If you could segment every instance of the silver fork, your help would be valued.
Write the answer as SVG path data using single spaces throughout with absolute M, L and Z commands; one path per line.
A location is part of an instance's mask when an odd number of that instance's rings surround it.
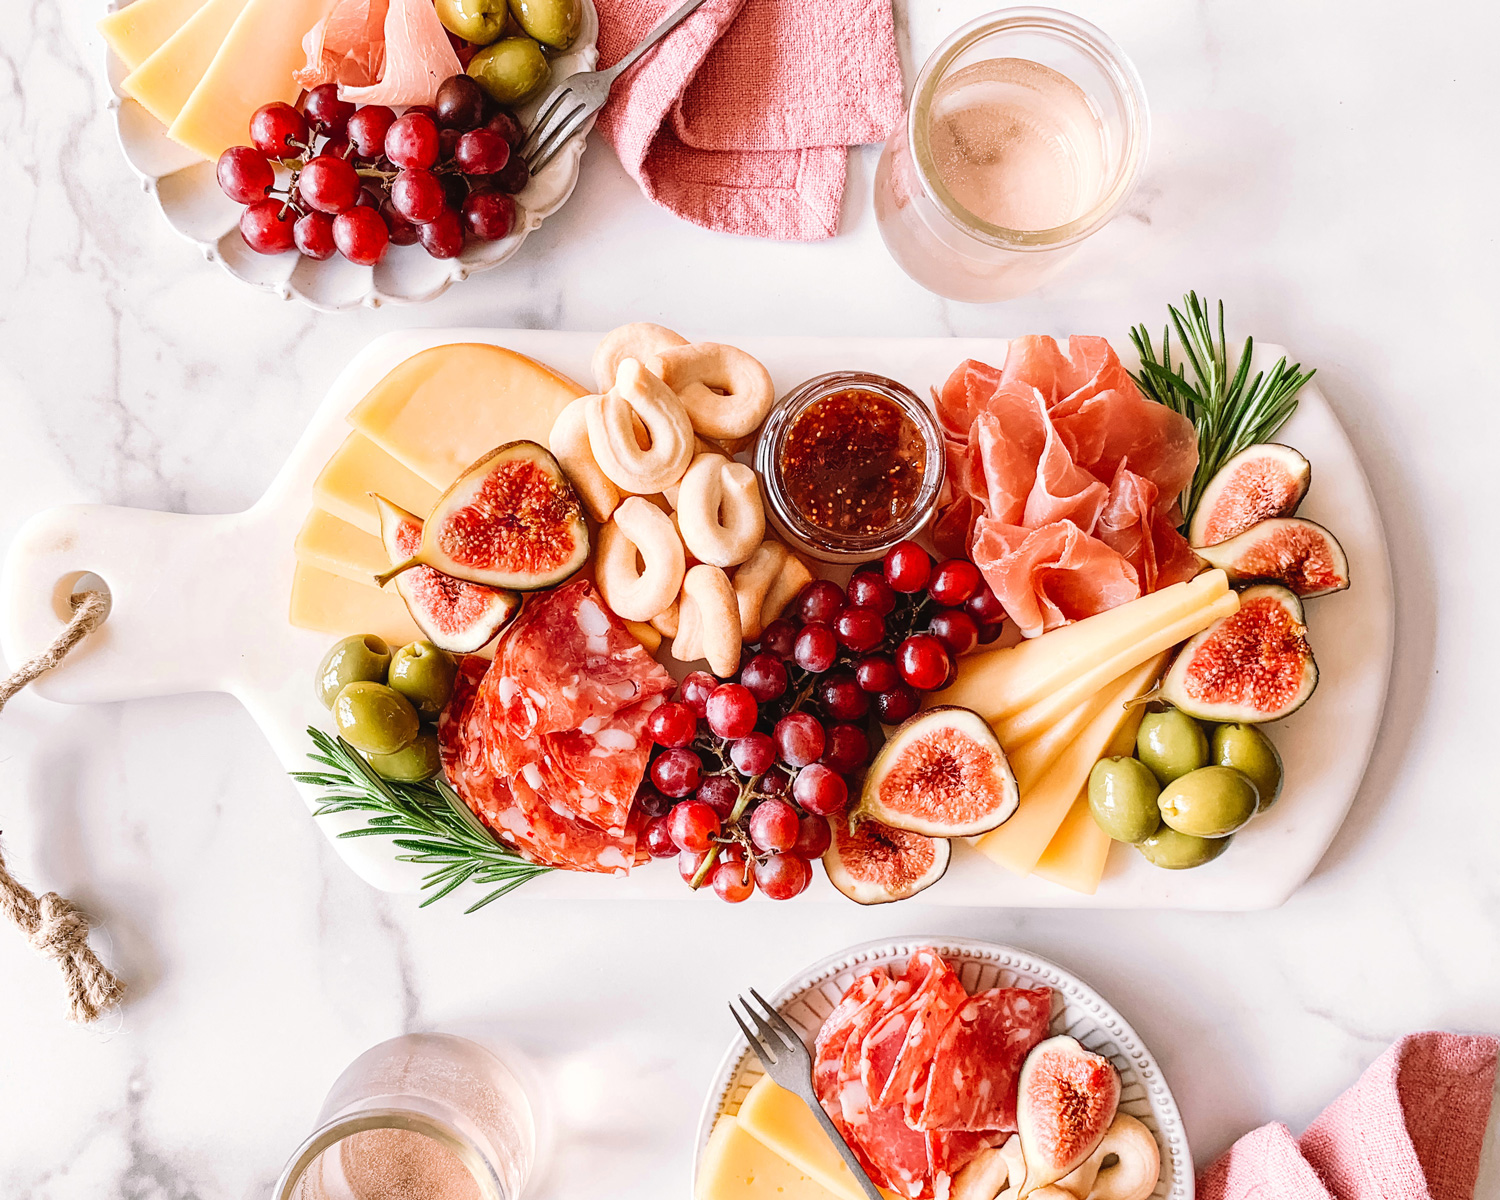
M 752 1032 L 732 1002 L 729 1007 L 736 1022 L 767 1073 L 779 1085 L 800 1097 L 814 1113 L 869 1200 L 883 1200 L 881 1194 L 816 1097 L 813 1087 L 813 1068 L 811 1056 L 796 1031 L 779 1013 L 752 988 L 749 995 L 758 1003 L 760 1011 L 741 995 L 739 1003 L 755 1024 L 756 1034 Z
M 702 4 L 705 0 L 688 0 L 664 19 L 623 59 L 607 70 L 576 73 L 562 81 L 539 111 L 519 150 L 531 174 L 535 175 L 545 168 L 561 149 L 605 103 L 615 80 Z

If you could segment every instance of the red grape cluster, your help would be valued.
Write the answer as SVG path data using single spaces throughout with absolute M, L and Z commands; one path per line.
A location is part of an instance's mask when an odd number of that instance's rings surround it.
M 811 883 L 813 859 L 821 857 L 832 839 L 828 821 L 847 811 L 853 784 L 871 756 L 872 720 L 896 724 L 917 712 L 921 692 L 947 687 L 956 674 L 955 656 L 1000 635 L 1002 608 L 971 562 L 951 559 L 936 565 L 915 543 L 905 542 L 852 576 L 847 591 L 827 579 L 807 584 L 784 617 L 770 623 L 734 681 L 722 682 L 703 671 L 685 677 L 675 699 L 659 706 L 648 719 L 647 733 L 659 748 L 636 798 L 648 819 L 642 841 L 654 858 L 677 857 L 680 874 L 694 888 L 709 884 L 724 901 L 740 902 L 758 888 L 771 899 L 792 899 Z
M 435 258 L 453 258 L 462 251 L 467 237 L 489 242 L 506 237 L 514 226 L 517 213 L 514 197 L 530 179 L 526 164 L 516 151 L 525 134 L 514 114 L 497 106 L 472 77 L 459 74 L 442 82 L 434 106 L 414 106 L 399 115 L 386 105 L 357 106 L 339 99 L 334 83 L 308 91 L 301 110 L 283 102 L 264 105 L 251 117 L 249 146 L 230 147 L 218 158 L 217 175 L 221 189 L 235 202 L 246 205 L 239 222 L 243 241 L 257 253 L 274 254 L 293 249 L 312 259 L 325 260 L 337 253 L 360 265 L 376 265 L 391 246 L 419 243 Z M 285 187 L 278 187 L 278 165 L 288 173 Z

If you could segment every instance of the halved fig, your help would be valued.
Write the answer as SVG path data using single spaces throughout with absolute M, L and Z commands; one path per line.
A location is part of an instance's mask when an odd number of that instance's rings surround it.
M 1019 789 L 1002 746 L 987 722 L 971 709 L 954 706 L 935 706 L 908 719 L 891 734 L 869 768 L 864 781 L 860 811 L 890 827 L 933 837 L 975 836 L 996 828 L 1015 812 L 1019 804 Z
M 378 578 L 381 584 L 418 565 L 428 566 L 454 578 L 491 587 L 528 591 L 557 586 L 575 573 L 589 557 L 589 537 L 581 503 L 552 453 L 534 441 L 514 441 L 498 448 L 466 470 L 439 498 L 424 524 L 420 547 L 412 556 Z
M 1323 526 L 1301 517 L 1269 518 L 1222 543 L 1200 549 L 1198 553 L 1213 566 L 1225 569 L 1232 583 L 1268 581 L 1279 583 L 1303 598 L 1315 597 L 1347 589 L 1350 583 L 1347 559 L 1337 539 Z
M 1039 1043 L 1027 1055 L 1018 1080 L 1017 1126 L 1025 1164 L 1025 1180 L 1018 1193 L 1021 1197 L 1064 1178 L 1090 1158 L 1104 1138 L 1115 1118 L 1121 1093 L 1120 1076 L 1108 1059 L 1088 1050 L 1072 1036 L 1060 1035 Z
M 490 642 L 520 610 L 522 598 L 517 592 L 461 581 L 424 565 L 402 572 L 394 583 L 417 627 L 440 649 L 453 653 L 474 653 Z M 405 561 L 419 549 L 424 522 L 380 495 L 373 495 L 379 513 L 383 545 L 392 563 Z
M 1255 444 L 1229 459 L 1212 477 L 1194 511 L 1188 532 L 1190 543 L 1195 549 L 1218 544 L 1246 531 L 1262 520 L 1292 515 L 1305 496 L 1311 479 L 1310 462 L 1296 450 L 1280 443 Z
M 946 871 L 952 854 L 949 841 L 892 828 L 872 819 L 856 819 L 851 828 L 850 822 L 834 819 L 832 844 L 822 857 L 829 880 L 843 895 L 865 906 L 907 899 L 935 883 Z
M 1159 698 L 1201 721 L 1261 723 L 1285 717 L 1300 707 L 1315 690 L 1318 674 L 1300 599 L 1288 588 L 1266 583 L 1242 591 L 1239 610 L 1209 627 L 1185 643 L 1160 685 Z

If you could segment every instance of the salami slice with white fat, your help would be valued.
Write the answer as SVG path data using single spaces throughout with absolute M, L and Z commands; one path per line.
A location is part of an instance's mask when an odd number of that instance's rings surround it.
M 949 1021 L 968 998 L 966 990 L 946 962 L 932 950 L 920 950 L 912 955 L 902 979 L 913 987 L 910 997 L 867 1034 L 862 1051 L 862 1077 L 873 1102 L 880 1105 L 903 1104 L 908 1092 L 921 1083 L 933 1050 Z
M 924 1130 L 963 1131 L 1016 1130 L 1017 1080 L 1028 1051 L 1048 1036 L 1053 996 L 1049 988 L 1030 989 L 998 988 L 967 998 L 934 1047 L 925 1095 L 915 1123 Z

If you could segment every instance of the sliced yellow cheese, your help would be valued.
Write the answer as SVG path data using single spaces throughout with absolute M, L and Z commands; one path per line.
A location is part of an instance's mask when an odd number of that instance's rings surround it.
M 165 125 L 171 126 L 201 81 L 234 24 L 246 6 L 248 0 L 209 0 L 121 82 L 122 89 Z M 249 140 L 247 128 L 241 140 Z
M 703 1151 L 699 1165 L 694 1200 L 834 1200 L 833 1195 L 797 1168 L 776 1154 L 746 1131 L 734 1116 L 726 1115 L 719 1118 Z
M 381 540 L 315 507 L 309 513 L 295 540 L 295 551 L 298 562 L 378 590 L 374 577 L 388 569 L 391 565 Z
M 1019 787 L 1023 793 L 1032 789 L 1088 724 L 1096 718 L 1110 700 L 1110 689 L 1104 688 L 1070 710 L 1037 736 L 1018 744 L 1002 741 Z
M 96 26 L 114 53 L 130 71 L 135 69 L 193 16 L 207 0 L 134 0 L 99 20 Z
M 380 532 L 378 512 L 369 492 L 378 493 L 404 509 L 424 518 L 430 512 L 440 494 L 438 490 L 397 461 L 359 433 L 351 433 L 326 464 L 313 485 L 314 502 L 330 514 L 370 535 L 378 537 Z
M 1117 652 L 1025 709 L 993 723 L 997 736 L 1003 741 L 1022 742 L 1040 733 L 1085 699 L 1138 664 L 1192 637 L 1216 621 L 1237 611 L 1240 600 L 1235 592 L 1225 591 L 1206 606 L 1195 610 L 1171 624 L 1158 628 Z
M 530 359 L 502 347 L 480 344 L 449 344 L 428 349 L 404 361 L 379 382 L 348 416 L 356 430 L 435 488 L 445 489 L 469 466 L 498 446 L 517 440 L 532 440 L 546 447 L 555 416 L 585 390 Z
M 1086 784 L 1038 862 L 1034 873 L 1043 878 L 1082 893 L 1092 895 L 1096 893 L 1113 843 L 1094 820 L 1088 801 Z M 1130 711 L 1130 716 L 1117 732 L 1107 751 L 1107 756 L 1125 756 L 1133 753 L 1138 730 L 1145 711 L 1144 706 L 1136 705 Z
M 774 1083 L 769 1076 L 762 1076 L 743 1100 L 738 1115 L 739 1124 L 759 1141 L 842 1200 L 865 1200 L 864 1193 L 813 1113 L 799 1097 Z M 881 1189 L 883 1194 L 894 1198 L 894 1194 Z
M 295 569 L 290 602 L 290 622 L 296 627 L 337 635 L 368 633 L 377 635 L 396 647 L 423 637 L 393 586 L 384 590 L 364 586 L 299 562 Z
M 976 846 L 995 862 L 1020 875 L 1030 874 L 1084 786 L 1095 763 L 1104 755 L 1120 729 L 1132 716 L 1126 704 L 1150 691 L 1165 664 L 1165 654 L 1159 654 L 1110 685 L 1104 706 L 1029 791 L 1022 791 L 1018 809 L 1002 826 L 979 839 Z
M 971 708 L 992 722 L 1012 716 L 1146 640 L 1153 634 L 1206 607 L 1229 590 L 1225 572 L 1214 570 L 1101 613 L 1012 646 L 960 659 L 958 680 L 947 690 L 933 694 L 931 702 Z M 1139 662 L 1157 652 L 1152 649 L 1134 661 Z
M 291 73 L 306 63 L 301 39 L 331 8 L 334 0 L 248 0 L 198 83 L 168 129 L 169 137 L 213 161 L 228 147 L 248 143 L 250 118 L 259 107 L 272 101 L 295 102 L 302 88 Z

